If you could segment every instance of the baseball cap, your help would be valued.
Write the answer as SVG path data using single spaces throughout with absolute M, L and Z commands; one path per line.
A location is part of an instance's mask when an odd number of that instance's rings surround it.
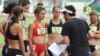
M 67 13 L 71 15 L 71 16 L 75 16 L 76 10 L 74 6 L 72 5 L 68 5 L 64 7 L 65 8 L 61 10 L 62 13 L 66 12 Z

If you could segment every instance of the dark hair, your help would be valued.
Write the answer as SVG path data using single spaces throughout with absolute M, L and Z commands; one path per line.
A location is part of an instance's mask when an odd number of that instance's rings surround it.
M 53 6 L 52 12 L 55 11 L 56 8 L 60 8 L 61 7 L 54 5 L 56 6 Z
M 91 11 L 89 15 L 92 16 L 93 15 L 97 15 L 98 17 L 97 11 L 93 10 L 94 11 Z
M 35 16 L 37 14 L 38 14 L 43 10 L 45 10 L 45 8 L 41 7 L 37 7 L 34 11 Z
M 99 23 L 99 16 L 96 10 L 92 10 L 94 11 L 91 11 L 89 15 L 91 16 L 96 15 L 97 16 L 97 20 Z
M 9 3 L 6 8 L 5 6 L 3 12 L 7 14 L 12 13 L 13 8 L 18 5 L 17 3 L 14 2 L 10 3 Z
M 76 11 L 76 10 L 74 6 L 72 5 L 69 5 L 65 6 L 65 8 L 73 12 L 74 13 L 67 13 L 71 16 L 75 16 L 76 14 L 75 15 Z
M 44 3 L 40 2 L 36 5 L 39 6 L 43 6 L 43 4 Z
M 19 20 L 18 19 L 19 15 L 23 13 L 23 10 L 18 7 L 20 6 L 16 6 L 13 10 L 13 15 L 14 15 L 11 19 L 13 23 L 17 22 L 18 24 Z
M 24 6 L 28 5 L 29 3 L 30 5 L 30 1 L 28 0 L 19 0 L 19 5 Z

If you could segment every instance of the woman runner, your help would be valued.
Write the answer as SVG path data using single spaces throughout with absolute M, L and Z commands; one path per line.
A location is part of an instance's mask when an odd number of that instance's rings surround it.
M 4 24 L 8 26 L 4 28 L 6 29 L 3 30 L 5 30 L 5 34 L 7 41 L 9 45 L 8 46 L 7 55 L 5 56 L 16 56 L 20 55 L 25 56 L 25 50 L 23 40 L 23 32 L 22 27 L 19 23 L 20 19 L 21 20 L 23 16 L 23 10 L 21 10 L 18 6 L 14 8 L 13 11 L 13 17 L 11 18 L 11 22 L 7 23 L 9 24 Z
M 100 26 L 99 17 L 96 11 L 94 9 L 90 14 L 90 20 L 91 24 L 88 26 L 90 26 L 90 30 L 95 34 L 95 37 L 94 38 L 90 38 L 89 41 L 91 51 L 92 55 L 93 56 L 100 56 Z
M 34 12 L 36 18 L 29 26 L 29 33 L 28 31 L 29 40 L 30 44 L 31 56 L 45 56 L 45 39 L 46 29 L 45 24 L 41 21 L 44 19 L 45 15 L 45 9 L 42 7 L 37 7 Z
M 48 32 L 49 36 L 48 41 L 48 45 L 49 47 L 52 43 L 56 42 L 57 43 L 61 43 L 63 41 L 63 37 L 61 36 L 62 26 L 64 22 L 60 19 L 60 8 L 58 6 L 54 6 L 52 10 L 53 16 L 53 17 L 50 21 L 48 25 Z M 48 51 L 48 52 L 50 56 L 54 56 L 52 52 L 49 50 Z M 64 56 L 65 54 L 64 53 L 59 56 Z
M 5 32 L 4 33 L 5 24 L 6 24 L 10 22 L 13 15 L 12 11 L 15 6 L 17 6 L 19 5 L 14 2 L 10 3 L 7 5 L 8 6 L 4 8 L 3 13 L 9 14 L 8 15 L 7 19 L 3 20 L 1 23 L 1 29 L 0 29 L 2 33 L 4 36 L 5 37 Z M 3 47 L 2 52 L 2 56 L 6 56 L 7 49 L 8 47 L 8 43 L 6 39 L 6 37 L 5 40 L 5 45 Z
M 25 27 L 24 26 L 26 19 L 25 13 L 28 13 L 30 4 L 30 1 L 28 0 L 19 0 L 19 6 L 23 11 L 23 15 L 24 13 L 23 18 L 20 22 L 20 23 L 23 27 L 24 42 L 25 50 L 25 51 L 27 54 L 27 56 L 29 51 L 28 50 L 29 44 L 28 37 L 26 35 L 27 28 Z

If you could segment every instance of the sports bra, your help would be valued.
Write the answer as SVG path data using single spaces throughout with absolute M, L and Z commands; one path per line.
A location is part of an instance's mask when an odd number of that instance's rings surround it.
M 32 37 L 37 36 L 42 36 L 46 34 L 47 33 L 46 29 L 47 30 L 44 24 L 43 23 L 41 27 L 39 26 L 37 21 L 35 19 L 34 21 L 35 27 L 34 27 L 32 35 L 34 36 Z
M 61 33 L 62 29 L 62 28 L 63 23 L 62 23 L 61 19 L 59 24 L 53 24 L 52 20 L 50 20 L 50 22 L 47 28 L 48 32 L 48 34 L 55 33 Z
M 12 35 L 10 30 L 11 26 L 15 23 L 11 24 L 9 21 L 8 25 L 6 33 L 5 33 L 7 38 L 13 40 L 19 40 L 19 36 L 17 35 Z

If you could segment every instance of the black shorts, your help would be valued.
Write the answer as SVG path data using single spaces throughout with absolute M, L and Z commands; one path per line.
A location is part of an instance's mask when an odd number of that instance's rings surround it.
M 90 45 L 90 47 L 91 53 L 95 51 L 95 45 Z
M 28 51 L 27 47 L 29 46 L 29 41 L 28 40 L 24 40 L 25 52 L 29 52 Z
M 22 54 L 21 50 L 17 49 L 8 48 L 7 55 L 5 56 L 13 56 L 22 55 Z

